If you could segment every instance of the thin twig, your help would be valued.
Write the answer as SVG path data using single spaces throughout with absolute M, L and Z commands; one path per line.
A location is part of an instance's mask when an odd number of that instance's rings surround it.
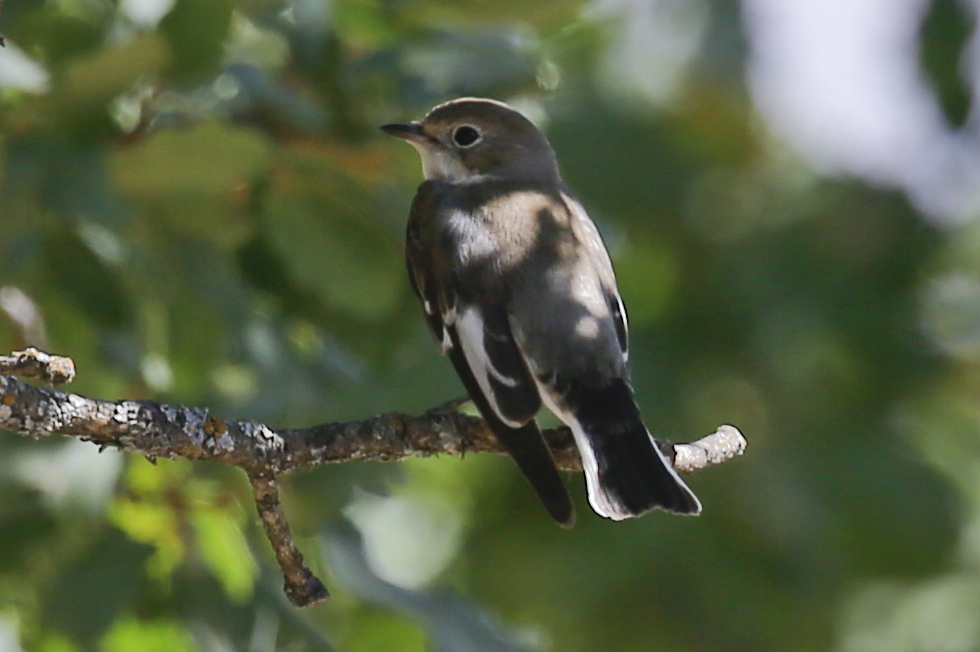
M 297 606 L 306 606 L 326 600 L 330 596 L 327 588 L 308 568 L 302 554 L 293 543 L 289 525 L 282 508 L 277 481 L 272 474 L 257 475 L 249 474 L 255 500 L 259 515 L 268 538 L 273 547 L 276 558 L 284 575 L 284 591 L 290 601 Z

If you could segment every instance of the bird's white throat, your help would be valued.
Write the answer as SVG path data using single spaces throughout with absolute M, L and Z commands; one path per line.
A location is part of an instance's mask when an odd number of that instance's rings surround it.
M 423 174 L 426 180 L 446 181 L 453 183 L 472 183 L 481 180 L 484 175 L 477 174 L 468 168 L 455 156 L 450 152 L 440 147 L 433 147 L 423 143 L 408 141 L 418 151 L 422 164 Z

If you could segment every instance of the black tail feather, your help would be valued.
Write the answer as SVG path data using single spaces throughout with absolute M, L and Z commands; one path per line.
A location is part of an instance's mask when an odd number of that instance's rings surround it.
M 555 463 L 536 422 L 532 420 L 519 429 L 512 429 L 499 422 L 491 415 L 487 420 L 499 441 L 508 451 L 523 474 L 529 481 L 546 509 L 555 520 L 564 527 L 569 528 L 575 524 L 575 513 L 570 497 L 558 472 Z
M 597 478 L 589 479 L 590 483 L 597 483 L 595 490 L 590 487 L 590 500 L 596 490 L 601 506 L 593 505 L 601 514 L 604 508 L 612 519 L 639 515 L 657 507 L 680 514 L 698 514 L 702 508 L 696 497 L 673 470 L 671 463 L 657 448 L 644 425 L 630 388 L 625 380 L 617 379 L 607 385 L 597 388 L 581 388 L 569 402 L 575 417 L 595 457 Z

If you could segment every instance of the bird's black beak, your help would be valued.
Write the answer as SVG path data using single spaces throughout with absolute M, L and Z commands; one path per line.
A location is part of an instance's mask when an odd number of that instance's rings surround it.
M 410 122 L 412 123 L 400 124 L 396 123 L 383 125 L 379 128 L 385 132 L 394 136 L 410 141 L 420 141 L 426 137 L 421 123 L 417 122 Z

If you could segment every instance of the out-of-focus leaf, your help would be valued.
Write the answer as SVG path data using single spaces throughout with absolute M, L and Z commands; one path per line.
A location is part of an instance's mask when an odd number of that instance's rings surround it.
M 265 219 L 267 236 L 300 284 L 313 290 L 328 306 L 355 317 L 370 320 L 382 318 L 397 308 L 402 288 L 401 260 L 392 242 L 380 242 L 361 231 L 356 224 L 342 221 L 329 213 L 329 208 L 290 198 L 283 197 L 271 205 Z
M 505 97 L 536 91 L 540 44 L 534 35 L 516 26 L 496 26 L 491 27 L 483 26 L 460 32 L 437 32 L 423 43 L 405 47 L 397 52 L 406 72 L 427 80 L 424 97 L 406 97 L 413 103 L 423 101 L 428 104 L 448 97 L 474 95 L 496 97 Z M 376 64 L 386 67 L 391 65 L 386 59 L 380 59 Z M 488 60 L 495 61 L 493 66 L 483 65 Z
M 235 602 L 244 602 L 252 595 L 254 584 L 258 575 L 258 569 L 242 532 L 243 523 L 237 519 L 226 509 L 215 508 L 209 509 L 202 508 L 195 511 L 194 525 L 197 536 L 196 543 L 201 556 L 221 583 L 230 599 Z
M 403 254 L 399 232 L 389 228 L 388 217 L 370 193 L 380 191 L 371 185 L 377 171 L 362 167 L 368 162 L 379 163 L 377 157 L 346 157 L 342 152 L 322 151 L 299 153 L 277 175 L 262 216 L 264 235 L 298 284 L 313 291 L 327 306 L 361 320 L 381 320 L 398 308 L 405 291 Z
M 4 30 L 7 36 L 15 39 L 21 47 L 39 50 L 48 64 L 57 69 L 62 65 L 97 48 L 102 41 L 105 23 L 65 15 L 49 5 L 33 12 L 23 12 L 23 18 L 15 22 L 12 30 Z M 16 14 L 17 9 L 9 6 L 16 3 L 8 0 L 3 8 L 5 14 Z
M 31 559 L 31 553 L 39 549 L 41 543 L 55 533 L 57 521 L 41 502 L 39 493 L 6 483 L 1 483 L 0 490 L 5 497 L 0 506 L 0 574 L 22 572 L 37 562 Z
M 118 151 L 112 164 L 111 173 L 119 191 L 125 195 L 137 199 L 161 201 L 169 198 L 226 196 L 230 198 L 231 193 L 247 182 L 264 167 L 269 155 L 269 142 L 255 131 L 230 126 L 215 122 L 206 122 L 189 128 L 160 131 L 141 143 Z
M 41 640 L 37 643 L 36 648 L 39 652 L 80 652 L 80 648 L 68 638 L 59 634 L 50 632 L 46 632 Z
M 147 34 L 138 37 L 121 46 L 106 48 L 85 58 L 73 62 L 61 79 L 52 96 L 64 112 L 107 111 L 107 102 L 126 91 L 141 77 L 158 73 L 166 66 L 169 56 L 166 42 L 157 35 Z
M 62 231 L 49 235 L 45 240 L 43 250 L 45 267 L 51 283 L 63 293 L 64 298 L 72 302 L 78 310 L 107 327 L 116 328 L 124 327 L 133 320 L 132 307 L 128 294 L 117 276 L 117 271 L 107 266 L 74 233 Z
M 388 17 L 384 3 L 373 0 L 343 0 L 334 4 L 332 20 L 339 33 L 345 41 L 363 48 L 376 48 L 390 43 L 396 39 L 398 34 Z
M 335 574 L 351 591 L 374 603 L 411 616 L 422 622 L 429 631 L 436 649 L 440 652 L 522 652 L 528 649 L 516 636 L 479 609 L 462 598 L 425 591 L 411 591 L 397 587 L 382 580 L 372 573 L 364 556 L 361 539 L 352 529 L 335 526 L 325 538 L 326 551 L 332 560 Z
M 144 460 L 137 459 L 132 461 L 126 471 L 127 492 L 115 500 L 108 513 L 114 524 L 134 540 L 153 546 L 154 553 L 149 562 L 149 570 L 160 579 L 167 579 L 184 557 L 186 547 L 179 519 L 168 493 L 181 476 L 186 476 L 186 470 L 179 465 L 170 463 L 152 464 Z
M 101 640 L 101 649 L 105 652 L 131 652 L 135 650 L 142 652 L 195 652 L 199 649 L 188 633 L 174 621 L 143 621 L 131 617 L 117 620 Z
M 151 570 L 160 577 L 167 577 L 182 560 L 185 547 L 178 531 L 178 525 L 171 510 L 158 502 L 123 500 L 113 503 L 110 512 L 113 522 L 135 540 L 155 546 L 155 553 L 151 565 Z
M 615 112 L 597 102 L 590 103 L 579 111 L 561 115 L 548 127 L 548 135 L 557 152 L 564 177 L 574 191 L 587 200 L 587 205 L 595 206 L 621 219 L 630 218 L 649 224 L 655 215 L 682 215 L 683 198 L 696 166 L 697 157 L 687 150 L 676 146 L 679 131 L 663 122 L 624 112 Z
M 11 250 L 7 263 L 29 260 L 37 253 L 23 247 L 36 246 L 39 234 L 81 218 L 99 225 L 116 227 L 125 222 L 126 215 L 120 202 L 109 186 L 106 171 L 109 158 L 104 148 L 92 142 L 71 142 L 47 137 L 39 137 L 15 138 L 6 142 L 7 156 L 0 207 L 0 216 L 9 240 L 4 244 Z
M 700 84 L 694 86 L 684 99 L 684 108 L 670 117 L 669 121 L 679 127 L 675 134 L 679 148 L 687 152 L 701 156 L 705 162 L 717 165 L 738 166 L 750 163 L 753 157 L 760 155 L 760 145 L 753 137 L 749 122 L 751 116 L 746 110 L 746 106 L 728 94 L 721 92 L 715 85 Z
M 132 609 L 144 579 L 144 565 L 153 549 L 134 542 L 118 530 L 109 528 L 88 549 L 71 563 L 62 567 L 58 579 L 43 595 L 41 622 L 44 631 L 58 632 L 84 643 L 94 642 L 106 632 L 120 613 Z
M 425 630 L 406 618 L 368 608 L 351 614 L 349 622 L 345 623 L 345 628 L 350 632 L 345 649 L 350 652 L 373 652 L 379 650 L 390 650 L 397 649 L 401 652 L 427 652 L 432 649 L 429 645 Z
M 160 209 L 158 214 L 179 232 L 229 246 L 238 244 L 250 234 L 251 226 L 245 215 L 248 185 L 267 164 L 271 144 L 256 131 L 224 125 L 216 122 L 207 122 L 190 128 L 161 131 L 139 144 L 117 151 L 110 165 L 110 172 L 115 188 L 131 201 Z
M 934 86 L 947 119 L 955 127 L 962 127 L 970 113 L 971 103 L 971 91 L 963 68 L 977 21 L 968 6 L 959 0 L 933 0 L 921 28 L 920 53 L 922 67 Z
M 234 0 L 176 0 L 174 6 L 160 24 L 160 31 L 169 41 L 173 57 L 169 75 L 176 81 L 185 83 L 200 81 L 217 72 L 224 53 L 224 44 L 230 25 L 235 4 Z
M 245 603 L 251 597 L 258 570 L 242 532 L 243 518 L 237 505 L 218 499 L 213 483 L 203 480 L 194 480 L 187 465 L 164 462 L 155 464 L 135 459 L 126 473 L 127 491 L 114 502 L 110 512 L 113 521 L 134 539 L 154 546 L 156 552 L 149 565 L 150 570 L 168 583 L 179 564 L 189 558 L 188 548 L 192 547 L 194 557 L 202 560 L 222 585 L 227 596 L 236 603 Z
M 554 2 L 531 3 L 518 0 L 505 0 L 498 2 L 485 2 L 481 0 L 439 0 L 425 8 L 431 18 L 438 21 L 448 15 L 466 20 L 486 22 L 503 21 L 513 22 L 520 21 L 529 23 L 540 29 L 553 29 L 561 25 L 576 21 L 587 3 L 582 0 L 558 0 Z

